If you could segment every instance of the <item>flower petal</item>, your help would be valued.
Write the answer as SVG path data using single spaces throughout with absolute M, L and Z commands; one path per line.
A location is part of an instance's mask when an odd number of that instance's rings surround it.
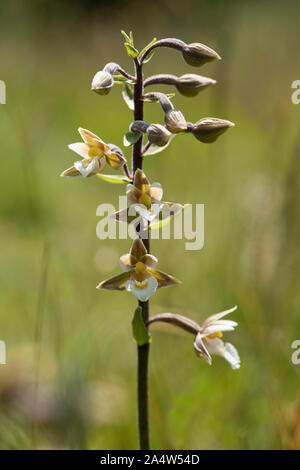
M 163 272 L 147 266 L 146 270 L 151 276 L 155 277 L 158 281 L 158 287 L 169 287 L 169 286 L 181 284 L 181 281 L 178 280 L 172 276 L 168 274 Z
M 234 329 L 235 328 L 230 325 L 210 325 L 201 330 L 201 336 L 204 337 L 223 331 L 233 331 Z
M 74 177 L 81 176 L 81 173 L 73 166 L 69 168 L 62 172 L 60 176 L 65 177 Z
M 163 191 L 162 187 L 160 183 L 153 183 L 150 187 L 150 194 L 151 198 L 155 200 L 156 201 L 161 201 L 163 195 Z
M 135 297 L 139 300 L 143 302 L 145 302 L 155 293 L 158 286 L 158 283 L 156 279 L 152 277 L 149 277 L 145 282 L 145 287 L 136 287 L 135 281 L 131 280 L 127 281 L 126 285 L 126 289 L 128 292 L 132 292 Z
M 222 312 L 215 314 L 212 315 L 207 318 L 203 324 L 203 326 L 207 325 L 209 323 L 216 321 L 220 319 L 224 316 L 228 315 L 228 314 L 233 312 L 234 311 L 239 307 L 236 306 L 232 308 Z
M 94 157 L 87 165 L 86 167 L 85 162 L 85 160 L 74 162 L 74 167 L 80 172 L 83 177 L 87 177 L 100 171 L 99 161 L 98 157 Z
M 134 183 L 133 181 L 134 186 L 141 190 L 149 193 L 150 189 L 150 184 L 145 174 L 142 170 L 138 169 L 135 172 L 134 179 Z
M 126 193 L 128 204 L 130 205 L 134 204 L 139 203 L 139 199 L 142 193 L 142 191 L 137 188 L 132 184 L 128 184 L 127 187 Z
M 158 261 L 156 257 L 152 255 L 148 254 L 146 254 L 139 260 L 147 266 L 150 267 L 154 266 Z
M 201 335 L 198 333 L 195 338 L 194 345 L 194 349 L 196 354 L 203 359 L 210 365 L 212 364 L 212 359 L 201 338 Z
M 240 366 L 240 360 L 239 355 L 235 347 L 230 343 L 225 343 L 221 339 L 217 338 L 212 339 L 204 338 L 203 341 L 209 353 L 221 356 L 228 361 L 233 369 L 238 369 Z
M 82 157 L 88 159 L 86 158 L 90 158 L 89 155 L 89 149 L 90 147 L 85 143 L 81 142 L 79 143 L 75 143 L 68 145 L 68 148 L 75 152 Z
M 102 142 L 102 141 L 99 137 L 88 130 L 83 128 L 79 128 L 78 130 L 84 142 L 89 145 L 94 146 L 95 144 L 95 139 L 100 142 Z
M 111 154 L 106 154 L 106 159 L 108 164 L 114 169 L 118 169 L 122 167 L 125 164 L 126 160 L 125 158 L 120 155 L 116 153 L 109 153 Z
M 129 253 L 127 254 L 125 254 L 120 257 L 120 262 L 121 268 L 125 271 L 131 271 L 136 263 L 137 263 L 137 259 L 132 255 Z
M 233 369 L 239 369 L 240 367 L 240 358 L 237 349 L 230 343 L 225 343 L 225 347 L 224 356 L 223 354 L 224 359 L 228 361 Z
M 140 238 L 136 238 L 133 242 L 130 250 L 130 254 L 132 255 L 139 261 L 143 256 L 147 254 L 147 251 L 143 242 Z
M 126 283 L 130 277 L 131 273 L 129 272 L 126 272 L 119 274 L 101 282 L 97 287 L 97 289 L 112 290 L 124 290 L 125 288 Z

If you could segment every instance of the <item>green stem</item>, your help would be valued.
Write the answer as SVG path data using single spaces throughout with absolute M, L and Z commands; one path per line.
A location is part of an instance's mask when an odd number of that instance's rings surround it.
M 137 347 L 138 362 L 137 367 L 137 387 L 138 409 L 138 422 L 139 442 L 141 450 L 150 450 L 149 410 L 148 399 L 148 375 L 149 343 Z M 143 101 L 142 99 L 144 86 L 143 85 L 143 79 L 142 66 L 136 59 L 135 63 L 136 81 L 134 88 L 134 120 L 143 120 Z M 137 169 L 142 169 L 143 163 L 142 150 L 143 140 L 143 136 L 133 145 L 132 162 L 133 176 Z M 139 304 L 142 308 L 142 313 L 145 324 L 148 322 L 149 316 L 149 301 L 145 302 L 139 302 Z M 148 253 L 150 252 L 150 248 L 149 233 L 147 238 L 143 240 Z

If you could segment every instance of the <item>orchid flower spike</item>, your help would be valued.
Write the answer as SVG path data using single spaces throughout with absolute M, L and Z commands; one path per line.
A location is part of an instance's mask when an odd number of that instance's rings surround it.
M 70 144 L 69 148 L 81 156 L 84 160 L 76 161 L 73 166 L 64 171 L 60 176 L 67 177 L 74 177 L 78 176 L 89 177 L 101 172 L 107 163 L 114 169 L 119 169 L 125 164 L 126 160 L 119 148 L 111 144 L 104 143 L 98 136 L 87 130 L 79 127 L 79 132 L 84 142 Z
M 100 283 L 97 287 L 98 289 L 113 290 L 126 290 L 133 293 L 134 296 L 140 301 L 145 302 L 155 293 L 157 288 L 170 286 L 180 284 L 181 282 L 172 276 L 165 273 L 154 268 L 157 262 L 157 258 L 149 254 L 148 254 L 143 242 L 140 238 L 136 238 L 133 242 L 129 253 L 121 256 L 120 261 L 121 266 L 124 272 Z

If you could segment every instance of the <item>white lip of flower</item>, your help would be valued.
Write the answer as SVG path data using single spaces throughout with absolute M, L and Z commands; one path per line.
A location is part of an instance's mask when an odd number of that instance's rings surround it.
M 143 302 L 147 301 L 151 296 L 155 293 L 158 286 L 158 281 L 153 277 L 151 276 L 146 279 L 140 282 L 136 280 L 131 280 L 127 281 L 126 285 L 126 289 L 128 292 L 132 292 L 135 297 L 139 300 Z
M 210 354 L 220 355 L 226 360 L 227 360 L 233 369 L 240 369 L 240 359 L 237 349 L 230 343 L 224 343 L 222 339 L 222 331 L 233 331 L 238 324 L 239 323 L 229 320 L 222 320 L 223 317 L 236 310 L 237 306 L 234 307 L 221 313 L 212 315 L 206 319 L 195 339 L 194 346 L 197 353 L 210 364 L 212 362 Z
M 80 172 L 83 177 L 87 177 L 88 176 L 95 171 L 101 171 L 105 164 L 105 158 L 102 157 L 100 160 L 101 164 L 101 168 L 100 166 L 98 157 L 96 157 L 91 160 L 91 162 L 87 164 L 83 161 L 78 161 L 74 163 L 74 167 Z

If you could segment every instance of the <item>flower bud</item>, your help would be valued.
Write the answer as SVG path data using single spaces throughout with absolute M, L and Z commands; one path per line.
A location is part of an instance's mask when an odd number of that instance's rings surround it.
M 97 72 L 92 81 L 91 89 L 97 93 L 101 95 L 105 95 L 109 93 L 114 83 L 114 81 L 112 76 L 109 72 L 101 70 L 102 71 Z
M 194 74 L 186 74 L 180 77 L 179 77 L 177 81 L 176 86 L 179 92 L 183 95 L 189 97 L 193 97 L 197 95 L 201 90 L 203 90 L 209 86 L 216 83 L 216 81 L 210 78 L 209 78 Z
M 184 60 L 190 65 L 198 67 L 208 62 L 216 60 L 220 60 L 221 58 L 215 51 L 207 46 L 200 43 L 193 43 L 184 46 L 182 53 Z
M 229 128 L 234 126 L 234 123 L 226 120 L 215 118 L 205 118 L 201 119 L 193 125 L 192 132 L 196 139 L 204 143 L 212 143 L 222 134 Z
M 116 154 L 120 157 L 124 159 L 125 161 L 125 159 L 124 155 L 122 151 L 119 147 L 114 144 L 108 143 L 110 144 L 107 144 L 109 148 L 111 151 L 112 152 Z
M 187 124 L 184 115 L 178 110 L 173 109 L 168 111 L 165 115 L 165 123 L 167 128 L 171 133 L 175 134 L 186 130 L 187 128 Z
M 147 129 L 150 125 L 149 123 L 142 120 L 137 120 L 132 123 L 131 124 L 129 128 L 130 131 L 136 133 L 145 133 Z
M 146 132 L 149 142 L 158 146 L 163 146 L 168 143 L 172 135 L 170 131 L 163 126 L 159 124 L 151 124 L 148 128 Z

